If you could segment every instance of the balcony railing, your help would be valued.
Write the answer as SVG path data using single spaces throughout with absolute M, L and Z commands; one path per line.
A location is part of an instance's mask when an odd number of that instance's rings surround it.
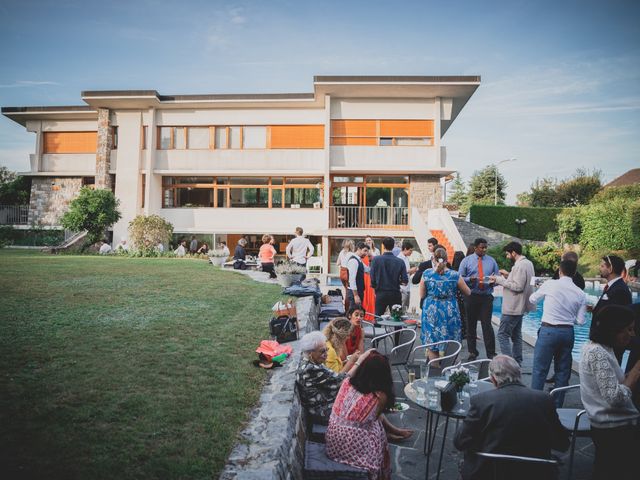
M 29 209 L 28 205 L 0 205 L 0 225 L 24 225 L 28 224 L 28 213 Z
M 334 206 L 330 208 L 330 215 L 329 224 L 330 228 L 347 229 L 367 229 L 371 228 L 394 229 L 408 229 L 409 221 L 409 209 L 406 207 L 375 207 L 353 206 Z

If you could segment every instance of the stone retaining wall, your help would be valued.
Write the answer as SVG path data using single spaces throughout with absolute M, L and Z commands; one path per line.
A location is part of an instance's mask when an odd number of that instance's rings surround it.
M 304 463 L 304 455 L 305 429 L 302 421 L 301 406 L 294 391 L 295 375 L 300 359 L 299 340 L 288 344 L 292 346 L 294 352 L 282 367 L 272 370 L 256 406 L 251 413 L 248 425 L 241 433 L 241 440 L 234 448 L 220 477 L 221 480 L 239 479 L 254 480 L 262 479 L 267 480 L 275 479 L 280 480 L 301 479 Z M 318 310 L 311 296 L 298 299 L 296 303 L 301 336 L 318 328 Z

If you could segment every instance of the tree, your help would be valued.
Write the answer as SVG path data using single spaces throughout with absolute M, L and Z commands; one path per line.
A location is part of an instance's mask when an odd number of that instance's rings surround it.
M 520 207 L 528 207 L 532 206 L 531 203 L 531 194 L 528 192 L 522 192 L 516 195 L 516 205 Z
M 461 211 L 466 212 L 468 209 L 468 198 L 467 189 L 465 184 L 462 179 L 462 175 L 458 174 L 452 184 L 450 193 L 449 195 L 448 202 L 457 205 Z
M 591 200 L 602 188 L 602 173 L 598 170 L 594 170 L 591 174 L 584 169 L 578 168 L 572 177 L 563 181 L 557 186 L 556 191 L 559 206 L 573 207 L 588 204 Z
M 468 202 L 471 204 L 494 204 L 496 189 L 496 181 L 497 183 L 497 203 L 503 205 L 506 196 L 505 192 L 507 185 L 506 181 L 495 165 L 490 165 L 479 171 L 475 171 L 472 177 L 469 185 Z
M 171 240 L 173 233 L 173 225 L 160 216 L 156 215 L 144 216 L 146 215 L 137 215 L 129 224 L 129 237 L 134 248 L 145 251 L 152 250 L 160 243 L 166 244 Z
M 558 198 L 556 190 L 557 188 L 557 182 L 555 178 L 546 177 L 548 178 L 536 179 L 535 183 L 531 186 L 531 190 L 529 195 L 530 199 L 530 206 L 535 207 L 555 207 L 559 206 Z
M 87 238 L 89 243 L 93 244 L 103 237 L 106 230 L 121 218 L 121 214 L 118 210 L 119 202 L 110 190 L 100 189 L 92 189 L 84 186 L 80 191 L 80 194 L 69 204 L 69 209 L 63 216 L 61 220 L 62 225 L 68 230 L 77 231 L 87 230 Z
M 18 176 L 4 167 L 0 167 L 0 205 L 23 205 L 28 204 L 30 195 L 31 185 L 30 179 L 26 177 Z

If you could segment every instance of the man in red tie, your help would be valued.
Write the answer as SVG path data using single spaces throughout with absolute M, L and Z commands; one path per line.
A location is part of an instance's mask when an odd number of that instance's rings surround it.
M 482 329 L 486 352 L 488 358 L 492 358 L 496 355 L 495 337 L 491 321 L 493 305 L 493 284 L 488 277 L 498 275 L 499 268 L 495 260 L 486 253 L 488 247 L 487 240 L 478 237 L 473 243 L 474 253 L 464 258 L 461 263 L 459 269 L 460 276 L 466 281 L 471 290 L 471 295 L 464 300 L 467 314 L 467 341 L 469 354 L 468 361 L 475 360 L 479 354 L 476 343 L 477 331 L 477 322 L 480 321 Z

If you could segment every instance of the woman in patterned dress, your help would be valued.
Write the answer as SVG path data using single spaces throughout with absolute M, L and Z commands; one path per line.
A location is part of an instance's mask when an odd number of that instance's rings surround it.
M 351 378 L 345 379 L 335 400 L 326 435 L 326 448 L 327 456 L 335 461 L 367 470 L 370 479 L 390 479 L 391 472 L 388 446 L 382 412 L 391 408 L 395 402 L 391 372 L 388 360 L 377 352 L 373 352 L 363 359 L 360 367 Z
M 456 271 L 450 269 L 446 267 L 447 253 L 443 248 L 436 248 L 433 257 L 433 268 L 425 270 L 420 285 L 420 292 L 421 298 L 426 295 L 422 309 L 422 325 L 421 338 L 423 345 L 447 340 L 455 340 L 460 341 L 461 321 L 456 294 L 459 289 L 464 295 L 470 295 L 470 289 Z M 443 353 L 445 348 L 443 344 L 432 349 L 427 349 L 428 360 L 437 359 Z

